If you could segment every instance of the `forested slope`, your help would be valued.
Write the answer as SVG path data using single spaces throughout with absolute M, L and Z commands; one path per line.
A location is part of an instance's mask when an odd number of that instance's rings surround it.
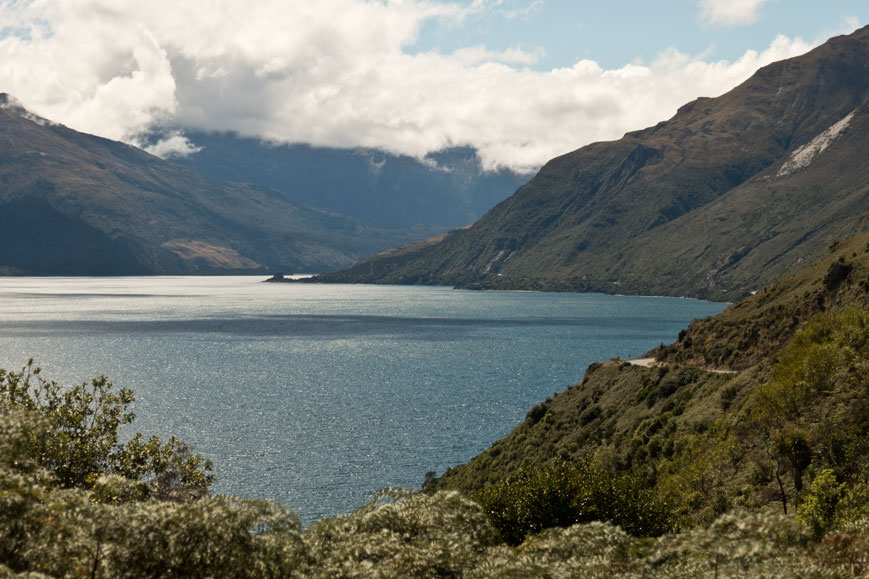
M 819 480 L 833 480 L 859 494 L 869 490 L 869 250 L 869 234 L 835 244 L 823 260 L 726 309 L 721 315 L 694 322 L 674 343 L 648 353 L 658 359 L 650 368 L 618 360 L 592 365 L 581 382 L 531 409 L 525 421 L 510 434 L 467 464 L 450 470 L 429 485 L 430 489 L 457 488 L 494 501 L 519 473 L 591 461 L 597 469 L 639 477 L 679 511 L 684 523 L 705 524 L 732 508 L 788 510 L 814 499 L 809 487 Z

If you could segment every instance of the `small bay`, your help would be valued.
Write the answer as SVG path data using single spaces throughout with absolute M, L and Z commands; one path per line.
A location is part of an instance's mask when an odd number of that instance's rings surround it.
M 31 356 L 47 377 L 68 385 L 105 373 L 116 384 L 136 392 L 134 431 L 166 437 L 174 434 L 214 461 L 217 478 L 214 492 L 273 499 L 291 507 L 307 522 L 357 509 L 384 487 L 419 488 L 427 471 L 439 472 L 471 458 L 511 431 L 534 404 L 580 380 L 590 362 L 636 357 L 662 342 L 669 343 L 695 318 L 718 314 L 726 305 L 687 299 L 578 294 L 458 291 L 443 287 L 282 284 L 265 284 L 257 277 L 144 277 L 136 278 L 0 278 L 0 367 L 19 370 Z

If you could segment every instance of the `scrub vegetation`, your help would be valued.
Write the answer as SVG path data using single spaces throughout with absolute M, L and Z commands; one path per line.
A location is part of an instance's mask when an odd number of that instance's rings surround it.
M 656 365 L 643 367 L 617 360 L 590 366 L 582 382 L 533 407 L 515 431 L 469 462 L 428 480 L 421 492 L 387 490 L 355 513 L 319 521 L 304 529 L 291 509 L 271 502 L 210 495 L 211 465 L 179 441 L 137 436 L 120 443 L 119 430 L 133 422 L 131 391 L 115 388 L 104 376 L 69 388 L 45 379 L 31 362 L 20 372 L 0 371 L 0 576 L 43 577 L 727 577 L 861 577 L 869 571 L 869 237 L 833 245 L 826 259 L 709 319 L 696 322 L 674 344 L 655 349 Z

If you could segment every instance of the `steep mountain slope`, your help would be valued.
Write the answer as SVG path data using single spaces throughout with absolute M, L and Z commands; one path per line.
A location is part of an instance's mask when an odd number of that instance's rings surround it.
M 320 271 L 345 266 L 367 253 L 420 236 L 425 231 L 403 232 L 376 230 L 339 215 L 293 203 L 275 191 L 261 187 L 213 182 L 180 165 L 169 163 L 127 145 L 83 134 L 31 115 L 4 94 L 0 98 L 0 272 L 43 274 L 121 274 L 297 271 Z
M 853 238 L 832 244 L 824 258 L 792 275 L 782 279 L 727 309 L 718 316 L 695 321 L 681 333 L 677 342 L 668 346 L 663 346 L 651 353 L 661 361 L 694 366 L 738 370 L 748 368 L 775 354 L 811 317 L 826 311 L 847 308 L 869 309 L 869 234 L 864 233 Z
M 286 194 L 291 200 L 346 215 L 364 222 L 384 227 L 408 227 L 421 224 L 451 228 L 463 226 L 476 220 L 495 204 L 505 199 L 533 176 L 517 174 L 506 170 L 485 172 L 475 151 L 469 148 L 453 148 L 429 155 L 424 163 L 410 157 L 393 155 L 372 149 L 332 149 L 298 145 L 278 145 L 224 133 L 219 134 L 185 131 L 186 136 L 202 150 L 176 161 L 214 180 L 251 183 L 272 188 Z
M 514 288 L 668 294 L 727 298 L 743 295 L 819 256 L 830 243 L 867 228 L 869 169 L 865 160 L 869 79 L 869 27 L 848 36 L 835 38 L 804 56 L 768 65 L 731 92 L 714 99 L 702 98 L 682 107 L 672 119 L 613 142 L 596 143 L 550 161 L 535 178 L 469 228 L 453 232 L 435 242 L 393 251 L 367 259 L 347 271 L 323 277 L 324 281 L 444 284 L 488 288 Z
M 530 409 L 526 420 L 507 436 L 466 464 L 452 469 L 427 485 L 429 490 L 450 488 L 476 492 L 509 479 L 524 469 L 566 461 L 572 465 L 589 456 L 600 469 L 636 473 L 696 522 L 706 521 L 735 506 L 755 507 L 808 498 L 808 482 L 828 470 L 844 486 L 869 484 L 869 401 L 866 381 L 869 360 L 869 234 L 864 234 L 838 244 L 819 262 L 726 309 L 721 315 L 694 322 L 675 343 L 648 353 L 658 359 L 650 368 L 615 360 L 590 366 L 582 382 Z M 722 371 L 718 363 L 743 370 L 736 372 Z

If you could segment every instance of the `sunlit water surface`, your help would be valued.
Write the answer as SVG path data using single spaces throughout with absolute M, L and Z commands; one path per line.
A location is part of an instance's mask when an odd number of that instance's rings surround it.
M 32 356 L 47 376 L 63 383 L 81 382 L 102 373 L 136 393 L 134 430 L 165 437 L 174 434 L 214 461 L 217 478 L 215 492 L 274 499 L 293 508 L 307 522 L 356 509 L 384 487 L 419 488 L 425 474 L 467 461 L 520 423 L 531 406 L 581 379 L 588 364 L 613 357 L 632 358 L 673 339 L 692 319 L 718 313 L 725 305 L 694 300 L 575 294 L 458 291 L 447 288 L 348 285 L 267 284 L 254 277 L 153 277 L 149 278 L 0 278 L 0 367 L 19 368 Z

